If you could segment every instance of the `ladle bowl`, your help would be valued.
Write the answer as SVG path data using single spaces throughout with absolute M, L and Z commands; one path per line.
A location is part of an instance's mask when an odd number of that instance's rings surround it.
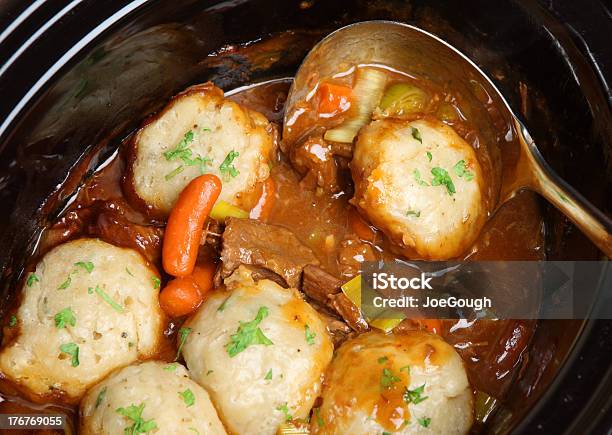
M 349 25 L 335 31 L 316 44 L 305 58 L 296 74 L 287 99 L 283 136 L 285 140 L 293 141 L 299 133 L 292 130 L 292 121 L 301 108 L 299 102 L 306 100 L 313 89 L 313 85 L 319 78 L 330 77 L 353 66 L 378 65 L 441 84 L 450 84 L 459 91 L 472 111 L 470 120 L 487 142 L 499 144 L 499 121 L 508 129 L 496 150 L 504 163 L 497 179 L 491 180 L 496 200 L 489 211 L 491 215 L 523 188 L 537 192 L 564 214 L 608 257 L 612 259 L 612 221 L 557 175 L 545 161 L 523 123 L 516 116 L 508 103 L 494 84 L 478 66 L 453 46 L 434 35 L 411 25 L 392 21 L 366 21 Z M 498 107 L 503 113 L 494 113 L 493 120 L 486 107 Z M 506 154 L 513 154 L 510 164 Z

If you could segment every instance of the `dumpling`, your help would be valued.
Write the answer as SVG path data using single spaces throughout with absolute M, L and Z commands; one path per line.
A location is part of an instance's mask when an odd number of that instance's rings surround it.
M 225 281 L 231 292 L 214 292 L 204 303 L 195 315 L 186 322 L 186 326 L 192 329 L 183 347 L 183 355 L 192 377 L 209 392 L 222 420 L 230 432 L 246 435 L 274 435 L 280 424 L 289 419 L 307 418 L 320 389 L 322 375 L 332 357 L 333 346 L 324 324 L 315 310 L 302 300 L 296 289 L 285 289 L 270 280 L 253 281 L 247 269 L 241 267 Z
M 158 273 L 136 251 L 117 247 L 96 239 L 79 239 L 58 246 L 45 255 L 27 279 L 23 291 L 23 300 L 16 315 L 19 328 L 17 337 L 0 351 L 0 369 L 2 374 L 34 396 L 58 394 L 73 402 L 79 399 L 86 390 L 113 370 L 156 353 L 162 341 L 165 318 L 158 304 L 159 282 Z
M 461 358 L 451 346 L 435 335 L 417 330 L 403 335 L 387 335 L 380 333 L 366 333 L 342 344 L 328 370 L 320 408 L 315 409 L 311 421 L 311 429 L 314 434 L 347 434 L 358 435 L 390 433 L 401 435 L 428 433 L 450 435 L 468 433 L 473 421 L 473 396 Z
M 126 367 L 115 372 L 106 379 L 87 392 L 80 406 L 80 433 L 84 435 L 111 435 L 125 433 L 140 433 L 125 430 L 139 424 L 143 434 L 147 428 L 159 434 L 177 434 L 226 435 L 225 429 L 220 421 L 207 393 L 203 388 L 190 379 L 185 368 L 177 363 L 165 363 L 157 361 L 150 361 Z
M 419 120 L 410 122 L 392 119 L 376 120 L 362 129 L 355 146 L 351 169 L 355 187 L 355 195 L 352 201 L 368 219 L 394 241 L 407 257 L 439 260 L 458 257 L 472 245 L 484 224 L 486 213 L 483 197 L 484 182 L 481 168 L 473 148 L 450 127 L 436 120 Z
M 138 131 L 133 140 L 126 180 L 128 193 L 132 193 L 149 208 L 161 215 L 167 215 L 184 187 L 194 178 L 204 173 L 211 173 L 221 177 L 223 184 L 220 199 L 237 206 L 241 206 L 244 195 L 252 190 L 256 184 L 268 178 L 270 172 L 269 164 L 274 155 L 276 144 L 273 127 L 263 115 L 224 98 L 223 91 L 210 83 L 191 87 L 175 97 L 163 111 L 149 121 Z

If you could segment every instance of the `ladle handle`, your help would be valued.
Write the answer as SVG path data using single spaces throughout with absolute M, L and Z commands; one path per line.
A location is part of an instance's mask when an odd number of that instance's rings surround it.
M 523 156 L 531 167 L 530 187 L 539 193 L 573 222 L 608 258 L 612 258 L 612 221 L 557 175 L 546 162 L 523 126 L 517 123 Z

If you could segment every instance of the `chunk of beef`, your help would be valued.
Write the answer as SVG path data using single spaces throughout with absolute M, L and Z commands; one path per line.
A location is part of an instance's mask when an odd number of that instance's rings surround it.
M 318 265 L 319 262 L 310 249 L 302 244 L 290 230 L 280 226 L 263 223 L 255 220 L 232 218 L 228 218 L 222 238 L 222 244 L 221 259 L 223 263 L 220 273 L 220 278 L 226 278 L 237 268 L 242 264 L 249 266 L 255 266 L 267 269 L 281 277 L 288 286 L 297 288 L 300 284 L 303 268 L 308 265 Z
M 328 192 L 337 192 L 340 188 L 338 182 L 338 166 L 333 154 L 332 149 L 328 143 L 323 139 L 322 134 L 310 135 L 303 143 L 295 146 L 291 149 L 290 158 L 293 166 L 300 174 L 304 176 L 301 183 L 305 188 L 312 189 L 319 187 Z
M 302 291 L 308 296 L 314 300 L 330 308 L 346 321 L 347 324 L 354 330 L 358 332 L 366 332 L 369 328 L 367 322 L 363 317 L 359 308 L 348 299 L 341 291 L 340 287 L 342 283 L 340 280 L 318 267 L 314 266 L 306 266 L 304 270 L 302 286 Z

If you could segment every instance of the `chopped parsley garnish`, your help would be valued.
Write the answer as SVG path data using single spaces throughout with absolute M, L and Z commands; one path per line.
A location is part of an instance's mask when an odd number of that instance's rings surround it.
M 193 432 L 199 435 L 200 434 L 198 430 L 194 427 L 189 427 L 188 429 Z
M 15 315 L 11 315 L 9 321 L 8 325 L 10 328 L 14 327 L 17 323 L 17 317 Z
M 445 169 L 438 167 L 431 168 L 431 172 L 434 177 L 431 183 L 432 186 L 437 186 L 442 185 L 446 187 L 448 194 L 452 196 L 456 192 L 455 187 L 451 178 L 449 174 Z
M 410 367 L 411 366 L 407 365 L 405 366 L 404 366 L 400 368 L 400 372 L 405 371 L 409 374 L 410 374 Z
M 284 404 L 277 407 L 276 409 L 277 411 L 281 411 L 284 415 L 284 417 L 286 422 L 291 421 L 293 417 L 292 416 L 289 412 L 289 411 L 287 403 L 286 401 Z
M 318 428 L 319 427 L 323 427 L 324 425 L 324 421 L 320 414 L 320 408 L 315 408 L 315 414 L 317 421 Z
M 98 408 L 104 399 L 106 395 L 107 389 L 107 387 L 104 387 L 99 393 L 96 399 L 95 406 L 96 410 Z
M 207 376 L 214 372 L 214 370 L 208 370 L 206 374 Z
M 422 426 L 426 428 L 429 427 L 429 426 L 431 422 L 431 418 L 427 417 L 423 417 L 425 418 L 417 418 L 418 423 Z
M 72 311 L 71 307 L 67 307 L 57 313 L 54 317 L 55 325 L 57 329 L 61 329 L 69 325 L 74 327 L 76 324 L 76 318 L 73 311 Z
M 132 425 L 125 428 L 123 433 L 126 435 L 134 435 L 149 432 L 157 428 L 157 425 L 153 419 L 149 420 L 144 420 L 142 417 L 142 413 L 146 404 L 144 402 L 137 406 L 133 404 L 126 408 L 121 407 L 116 409 L 116 412 L 132 421 Z
M 179 344 L 176 355 L 175 360 L 179 360 L 178 359 L 181 353 L 183 347 L 188 335 L 192 332 L 192 328 L 186 327 L 181 327 L 178 332 L 179 338 Z
M 410 210 L 409 209 L 406 213 L 406 216 L 413 216 L 418 218 L 419 216 L 420 218 L 421 213 L 420 211 Z
M 422 186 L 429 186 L 427 182 L 425 182 L 422 178 L 419 170 L 414 168 L 413 175 L 417 184 L 418 184 Z
M 159 289 L 161 285 L 161 280 L 158 278 L 154 276 L 151 278 L 153 282 L 154 289 Z
M 134 276 L 132 272 L 127 268 L 129 267 L 126 267 L 125 270 L 130 276 Z
M 182 166 L 179 166 L 169 173 L 164 176 L 165 180 L 168 181 L 180 173 L 184 170 L 184 166 L 180 165 Z
M 186 391 L 180 392 L 179 393 L 179 394 L 183 400 L 187 407 L 193 406 L 195 402 L 195 396 L 191 390 L 189 389 L 184 390 Z
M 312 332 L 308 324 L 306 324 L 305 327 L 305 338 L 308 345 L 314 345 L 315 343 L 315 341 L 316 333 Z
M 382 435 L 393 435 L 389 432 L 383 432 Z
M 265 374 L 264 380 L 271 380 L 273 376 L 273 374 L 272 369 L 269 369 L 269 370 L 266 375 Z
M 217 309 L 218 312 L 223 312 L 226 307 L 226 305 L 231 296 L 228 296 L 221 304 Z
M 77 344 L 73 342 L 69 342 L 71 343 L 67 343 L 60 345 L 60 351 L 67 354 L 71 356 L 71 363 L 72 367 L 76 367 L 80 365 L 79 358 L 79 348 Z
M 383 364 L 387 362 L 388 361 L 388 357 L 387 356 L 383 356 L 383 357 L 378 358 L 378 360 L 377 360 L 379 364 Z
M 204 171 L 204 167 L 210 164 L 211 160 L 207 157 L 203 157 L 199 155 L 193 156 L 193 151 L 189 149 L 189 145 L 194 139 L 194 134 L 192 130 L 189 130 L 184 136 L 177 146 L 173 149 L 163 153 L 164 157 L 169 161 L 173 161 L 179 159 L 187 166 L 200 165 L 202 173 Z M 165 180 L 169 180 L 184 170 L 184 166 L 180 165 L 174 170 L 165 176 Z
M 189 130 L 184 136 L 182 140 L 178 143 L 174 149 L 167 151 L 163 153 L 164 157 L 169 161 L 184 157 L 191 157 L 192 152 L 188 148 L 189 144 L 194 140 L 194 134 L 192 130 Z
M 248 347 L 252 345 L 272 345 L 273 343 L 270 339 L 265 336 L 259 325 L 264 318 L 268 316 L 268 308 L 264 306 L 261 306 L 254 320 L 247 322 L 240 321 L 236 334 L 231 335 L 231 341 L 226 345 L 226 349 L 230 357 L 233 357 L 245 350 Z
M 93 294 L 94 292 L 94 291 L 93 287 L 88 287 L 88 291 L 87 289 L 88 294 Z
M 92 262 L 88 261 L 89 262 L 77 262 L 73 264 L 77 267 L 80 267 L 87 271 L 89 273 L 91 273 L 92 272 L 94 268 L 94 264 Z
M 36 282 L 40 282 L 40 280 L 36 274 L 32 273 L 31 273 L 28 278 L 27 281 L 27 286 L 30 287 Z
M 474 173 L 468 170 L 464 160 L 460 160 L 453 168 L 453 170 L 458 177 L 463 177 L 467 181 L 472 181 L 474 177 Z
M 172 372 L 176 371 L 178 365 L 176 364 L 178 363 L 171 363 L 167 365 L 163 368 L 163 370 Z
M 432 160 L 432 156 L 433 157 L 431 152 L 427 151 L 426 154 L 427 157 L 429 162 L 433 161 Z
M 239 172 L 232 163 L 233 163 L 234 159 L 239 156 L 239 153 L 233 150 L 227 154 L 224 160 L 221 164 L 219 168 L 222 175 L 226 178 L 233 178 L 237 176 Z
M 106 293 L 98 286 L 95 287 L 95 292 L 116 311 L 121 313 L 125 310 L 124 309 L 121 305 L 116 302 Z
M 58 288 L 58 290 L 62 290 L 67 288 L 70 286 L 71 282 L 71 277 L 69 274 L 67 278 Z
M 391 370 L 387 368 L 383 368 L 382 374 L 380 382 L 382 389 L 389 388 L 395 383 L 401 381 L 400 377 L 395 376 Z
M 425 384 L 418 387 L 413 390 L 406 388 L 403 397 L 404 401 L 408 404 L 409 403 L 417 404 L 427 399 L 429 396 L 422 396 L 423 391 L 424 393 Z
M 411 127 L 411 133 L 413 138 L 421 143 L 422 143 L 422 138 L 420 132 L 417 128 L 413 127 Z

